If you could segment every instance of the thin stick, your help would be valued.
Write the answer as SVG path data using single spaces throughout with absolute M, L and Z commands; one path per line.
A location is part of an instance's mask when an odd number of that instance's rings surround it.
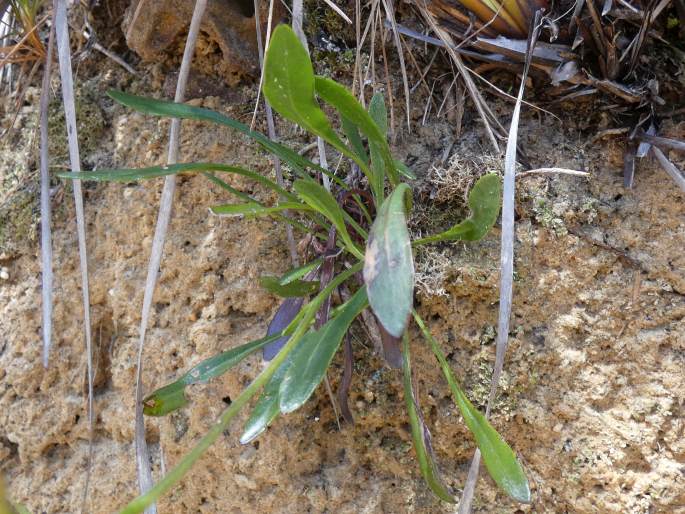
M 71 168 L 72 172 L 81 172 L 76 121 L 73 80 L 70 50 L 66 0 L 55 0 L 53 7 L 55 31 L 57 44 L 61 82 Z M 81 274 L 83 310 L 87 361 L 88 402 L 89 444 L 88 465 L 87 476 L 90 472 L 93 455 L 94 414 L 93 393 L 93 366 L 90 309 L 85 223 L 83 198 L 80 180 L 73 180 L 73 187 L 77 224 L 77 233 Z M 89 480 L 86 480 L 86 486 L 83 498 L 87 498 L 87 488 Z M 46 354 L 44 363 L 47 367 L 48 358 Z
M 324 0 L 325 3 L 335 12 L 344 19 L 347 23 L 352 24 L 352 22 L 348 16 L 336 5 L 330 0 Z
M 264 51 L 262 42 L 261 25 L 259 14 L 259 0 L 254 0 L 256 30 L 258 50 L 261 71 L 260 76 L 260 84 L 257 103 L 259 102 L 259 97 L 264 70 Z M 299 261 L 295 240 L 291 224 L 286 224 L 286 235 L 291 259 L 293 266 L 298 267 Z M 270 139 L 275 141 L 277 137 L 272 109 L 268 101 L 264 99 L 267 122 L 268 135 Z M 278 186 L 284 187 L 284 183 L 280 160 L 277 156 L 272 157 Z M 270 12 L 268 25 L 271 26 L 271 14 L 273 11 L 273 0 L 271 0 L 269 11 Z M 289 211 L 284 211 L 283 216 L 289 218 Z M 257 109 L 257 104 L 255 107 L 255 116 Z
M 523 177 L 531 175 L 540 174 L 564 174 L 578 176 L 589 176 L 589 173 L 577 170 L 563 168 L 551 167 L 549 168 L 539 168 L 517 173 L 515 177 Z
M 135 435 L 138 478 L 141 494 L 147 493 L 153 486 L 149 451 L 146 443 L 142 401 L 143 397 L 142 371 L 144 342 L 156 283 L 161 261 L 165 238 L 170 220 L 175 190 L 175 176 L 171 175 L 165 179 L 147 274 L 141 318 L 136 377 L 136 396 Z M 174 102 L 183 103 L 188 76 L 202 17 L 206 7 L 207 0 L 196 0 L 193 15 L 190 25 L 178 78 Z M 180 120 L 175 118 L 171 122 L 167 164 L 176 163 L 178 155 Z M 157 511 L 154 503 L 145 511 L 149 514 Z
M 49 160 L 48 111 L 50 91 L 50 79 L 52 68 L 52 59 L 55 35 L 55 24 L 53 24 L 50 33 L 42 84 L 40 104 L 40 165 L 41 187 L 41 242 L 42 276 L 43 356 L 43 367 L 48 368 L 52 331 L 52 317 L 53 305 L 52 301 L 53 279 L 51 233 L 51 212 L 50 191 Z

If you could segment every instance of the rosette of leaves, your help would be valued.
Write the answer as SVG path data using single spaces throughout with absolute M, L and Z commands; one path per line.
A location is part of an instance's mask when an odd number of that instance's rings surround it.
M 393 158 L 387 140 L 387 114 L 382 96 L 376 93 L 366 111 L 345 87 L 326 77 L 315 75 L 308 54 L 288 25 L 276 27 L 265 58 L 263 93 L 274 109 L 285 118 L 323 139 L 352 163 L 350 175 L 343 180 L 290 149 L 228 117 L 206 109 L 110 91 L 113 99 L 144 114 L 215 122 L 235 129 L 257 142 L 265 150 L 287 162 L 298 177 L 288 189 L 255 172 L 238 167 L 214 163 L 188 163 L 169 166 L 59 174 L 67 179 L 129 181 L 180 173 L 201 173 L 236 196 L 241 202 L 212 207 L 212 213 L 223 215 L 270 216 L 292 225 L 309 243 L 308 262 L 280 277 L 263 277 L 260 284 L 283 300 L 264 337 L 202 361 L 172 383 L 154 391 L 143 401 L 147 416 L 164 416 L 188 404 L 184 391 L 188 385 L 209 380 L 220 375 L 260 348 L 269 364 L 232 403 L 192 451 L 149 492 L 130 503 L 122 512 L 139 512 L 174 485 L 253 397 L 257 397 L 240 439 L 244 444 L 254 440 L 280 415 L 290 413 L 305 404 L 320 383 L 354 320 L 369 308 L 378 322 L 388 363 L 402 371 L 407 411 L 420 470 L 432 491 L 446 503 L 456 500 L 440 479 L 430 443 L 430 433 L 422 416 L 413 385 L 407 328 L 413 316 L 436 357 L 466 423 L 480 449 L 489 473 L 502 490 L 519 502 L 531 501 L 528 481 L 512 450 L 463 393 L 441 350 L 413 308 L 414 285 L 413 246 L 453 240 L 473 241 L 482 238 L 497 220 L 500 202 L 500 179 L 496 174 L 485 175 L 475 184 L 469 195 L 470 217 L 443 233 L 412 241 L 406 224 L 411 207 L 411 170 Z M 217 172 L 243 175 L 278 193 L 280 202 L 269 206 L 227 184 L 216 176 Z M 340 118 L 341 133 L 336 130 L 318 102 L 326 103 Z M 322 174 L 329 174 L 330 190 L 320 184 Z

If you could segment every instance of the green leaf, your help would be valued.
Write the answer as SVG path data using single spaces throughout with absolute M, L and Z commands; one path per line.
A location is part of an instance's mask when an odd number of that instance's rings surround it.
M 292 351 L 288 357 L 278 368 L 266 385 L 253 409 L 241 435 L 240 440 L 240 444 L 247 444 L 259 436 L 273 421 L 280 414 L 279 403 L 279 391 L 283 378 L 290 367 L 292 362 Z M 303 343 L 304 337 L 299 343 Z
M 323 379 L 332 359 L 351 323 L 367 305 L 366 289 L 362 286 L 339 311 L 336 317 L 329 320 L 319 330 L 308 332 L 303 338 L 292 354 L 292 363 L 286 373 L 280 386 L 279 399 L 281 413 L 288 413 L 297 409 L 305 403 Z
M 313 281 L 293 280 L 283 285 L 278 278 L 265 276 L 260 278 L 260 285 L 270 292 L 278 296 L 286 298 L 289 297 L 300 297 L 309 295 L 318 292 L 320 285 L 320 281 Z
M 345 117 L 341 115 L 341 123 L 343 131 L 347 138 L 353 150 L 362 161 L 368 162 L 369 158 L 364 147 L 363 143 L 356 125 Z
M 163 416 L 188 404 L 184 394 L 186 386 L 199 383 L 204 383 L 211 379 L 221 375 L 237 364 L 253 352 L 282 336 L 281 332 L 226 351 L 205 360 L 196 365 L 180 378 L 174 382 L 156 390 L 143 400 L 145 414 L 151 416 Z
M 338 149 L 344 149 L 345 145 L 338 137 L 325 114 L 318 105 L 314 93 L 314 73 L 308 53 L 292 29 L 287 25 L 279 25 L 274 31 L 265 57 L 263 92 L 270 104 L 279 114 L 325 140 Z
M 406 164 L 399 160 L 394 159 L 395 167 L 399 172 L 401 174 L 406 178 L 413 180 L 417 179 L 414 173 Z
M 490 424 L 483 414 L 475 408 L 466 396 L 453 375 L 444 354 L 418 314 L 414 311 L 414 317 L 437 359 L 467 426 L 473 435 L 481 452 L 486 468 L 493 479 L 504 492 L 517 501 L 527 503 L 531 502 L 531 494 L 527 478 L 513 451 Z
M 330 192 L 316 182 L 297 180 L 293 185 L 294 189 L 303 201 L 322 214 L 335 226 L 340 236 L 345 243 L 349 251 L 359 258 L 363 258 L 361 253 L 351 239 L 346 227 L 344 213 Z
M 316 76 L 315 81 L 316 91 L 320 98 L 333 107 L 344 117 L 357 126 L 368 139 L 369 143 L 377 145 L 385 164 L 390 180 L 394 186 L 397 182 L 397 176 L 394 166 L 394 162 L 383 130 L 375 123 L 373 118 L 361 105 L 350 91 L 340 84 L 326 77 Z
M 411 189 L 405 184 L 400 184 L 383 203 L 371 229 L 364 259 L 363 277 L 367 287 L 370 306 L 387 332 L 395 337 L 401 337 L 406 327 L 413 303 L 414 270 L 410 239 L 406 223 L 405 200 L 410 197 Z
M 372 97 L 368 109 L 369 115 L 382 134 L 384 142 L 386 140 L 388 128 L 387 111 L 384 100 L 383 94 L 377 91 Z
M 442 500 L 451 503 L 456 503 L 454 497 L 450 494 L 441 480 L 432 454 L 431 437 L 420 411 L 412 383 L 410 358 L 409 351 L 408 336 L 405 332 L 403 339 L 403 375 L 404 395 L 412 432 L 412 438 L 420 470 L 426 482 L 434 493 Z
M 120 514 L 134 514 L 142 512 L 182 480 L 192 467 L 215 441 L 222 436 L 232 420 L 257 392 L 265 386 L 278 368 L 288 357 L 290 353 L 298 344 L 326 298 L 342 283 L 361 270 L 361 263 L 355 263 L 349 268 L 336 275 L 317 296 L 310 301 L 302 310 L 304 314 L 290 325 L 294 331 L 284 346 L 267 366 L 220 415 L 203 436 L 180 460 L 176 465 L 157 481 L 153 488 L 137 497 L 120 510 Z M 290 333 L 287 328 L 285 333 Z
M 417 240 L 413 244 L 422 244 L 450 240 L 458 240 L 475 241 L 481 239 L 492 227 L 496 221 L 499 214 L 501 193 L 501 185 L 499 176 L 495 174 L 487 174 L 480 178 L 470 191 L 468 203 L 472 213 L 470 217 L 445 232 Z
M 307 168 L 316 170 L 327 175 L 341 187 L 347 190 L 348 186 L 338 177 L 287 147 L 273 141 L 260 132 L 252 131 L 247 125 L 212 110 L 163 100 L 137 96 L 114 90 L 109 90 L 108 95 L 116 101 L 139 112 L 158 116 L 211 122 L 227 126 L 242 133 L 255 141 L 267 151 L 277 156 L 290 165 L 301 177 L 312 179 L 306 171 Z
M 286 273 L 278 280 L 281 285 L 285 285 L 295 280 L 299 279 L 303 277 L 315 269 L 322 264 L 324 258 L 320 257 L 320 258 L 314 260 L 299 267 L 290 270 Z
M 268 215 L 282 212 L 288 210 L 298 211 L 307 210 L 312 210 L 310 207 L 298 202 L 283 202 L 275 206 L 270 207 L 264 206 L 256 202 L 250 202 L 239 204 L 228 204 L 213 206 L 209 209 L 215 214 L 229 216 L 257 216 Z
M 255 181 L 293 201 L 297 201 L 297 197 L 284 189 L 274 182 L 256 172 L 233 166 L 215 163 L 180 163 L 170 165 L 131 169 L 112 169 L 78 172 L 56 172 L 57 177 L 68 179 L 103 181 L 128 182 L 148 179 L 175 174 L 205 172 L 211 171 L 231 173 L 243 176 Z
M 384 196 L 385 164 L 382 154 L 381 148 L 377 142 L 369 139 L 369 145 L 371 157 L 371 169 L 373 174 L 371 186 L 378 203 L 382 203 Z M 370 101 L 368 110 L 369 114 L 381 132 L 385 141 L 387 136 L 387 113 L 383 97 L 381 93 L 375 93 Z

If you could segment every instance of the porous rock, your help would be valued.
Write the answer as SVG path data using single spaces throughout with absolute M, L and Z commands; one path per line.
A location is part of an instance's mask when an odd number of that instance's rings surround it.
M 210 74 L 219 76 L 229 85 L 235 85 L 245 77 L 257 75 L 259 68 L 254 5 L 252 0 L 209 0 L 203 17 L 194 65 L 202 68 Z M 181 55 L 183 51 L 178 52 L 179 37 L 184 40 L 193 12 L 195 0 L 170 0 L 162 2 L 154 0 L 132 0 L 124 21 L 124 29 L 127 45 L 146 61 L 155 61 L 168 54 Z M 266 34 L 266 24 L 268 12 L 268 2 L 262 2 L 260 9 L 260 20 L 262 24 L 262 34 Z M 279 19 L 280 10 L 276 9 L 274 19 Z

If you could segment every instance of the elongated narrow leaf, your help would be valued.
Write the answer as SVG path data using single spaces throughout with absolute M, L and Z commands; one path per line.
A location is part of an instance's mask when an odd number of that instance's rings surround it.
M 211 379 L 221 375 L 237 364 L 253 352 L 278 339 L 282 335 L 276 334 L 236 347 L 204 360 L 192 368 L 176 381 L 155 391 L 144 399 L 144 414 L 151 416 L 163 416 L 186 405 L 188 402 L 184 394 L 186 386 L 199 383 L 204 383 Z
M 390 180 L 393 185 L 397 183 L 397 174 L 394 166 L 394 162 L 383 130 L 376 124 L 371 116 L 361 105 L 350 91 L 340 84 L 326 77 L 316 76 L 315 81 L 316 91 L 320 98 L 333 107 L 343 116 L 356 125 L 367 138 L 370 144 L 376 145 L 384 161 Z
M 248 202 L 240 204 L 225 204 L 211 207 L 210 209 L 214 214 L 226 216 L 262 216 L 280 213 L 287 210 L 296 211 L 312 211 L 310 207 L 299 202 L 283 202 L 274 206 L 268 207 L 255 202 Z
M 338 137 L 325 114 L 318 105 L 314 93 L 314 73 L 308 53 L 291 28 L 287 25 L 279 25 L 274 31 L 266 54 L 263 89 L 264 94 L 271 105 L 279 114 L 325 140 L 338 149 L 345 148 L 344 143 Z
M 492 227 L 496 221 L 499 213 L 501 193 L 501 184 L 499 176 L 492 174 L 487 174 L 479 179 L 470 191 L 468 203 L 472 213 L 470 217 L 444 232 L 415 241 L 415 244 L 453 240 L 475 241 L 481 239 Z
M 442 500 L 451 503 L 456 503 L 455 499 L 447 490 L 440 478 L 433 456 L 430 433 L 423 419 L 414 391 L 412 381 L 408 339 L 408 335 L 406 333 L 403 338 L 403 375 L 404 395 L 412 432 L 412 437 L 417 458 L 421 472 L 431 490 Z
M 355 124 L 342 115 L 341 117 L 341 123 L 343 131 L 350 145 L 358 157 L 363 161 L 368 163 L 369 158 L 364 147 L 363 142 L 360 136 L 358 128 Z
M 456 380 L 442 351 L 423 321 L 414 311 L 414 317 L 424 336 L 428 342 L 438 361 L 459 409 L 481 452 L 483 460 L 490 475 L 500 488 L 515 500 L 526 503 L 531 502 L 531 495 L 527 478 L 513 451 L 490 424 L 483 414 L 475 408 L 466 396 Z
M 286 413 L 294 411 L 305 403 L 323 379 L 330 363 L 351 323 L 367 305 L 366 289 L 362 286 L 341 309 L 335 318 L 330 319 L 321 329 L 307 333 L 292 354 L 292 364 L 286 373 L 280 386 L 279 403 L 281 412 Z
M 314 260 L 299 267 L 290 270 L 283 275 L 279 280 L 279 284 L 284 285 L 288 284 L 291 282 L 302 278 L 320 266 L 323 261 L 323 258 L 319 258 Z
M 388 128 L 387 109 L 384 100 L 383 94 L 377 91 L 372 97 L 368 109 L 368 113 L 372 120 L 379 130 L 382 136 L 384 141 L 386 141 Z
M 242 133 L 257 142 L 262 148 L 285 161 L 304 179 L 311 178 L 306 171 L 307 168 L 316 170 L 327 175 L 343 189 L 348 189 L 347 185 L 338 177 L 287 147 L 273 141 L 263 134 L 252 130 L 246 125 L 229 117 L 209 109 L 192 106 L 185 104 L 133 95 L 115 90 L 109 90 L 107 94 L 116 101 L 141 113 L 165 117 L 212 122 L 229 127 Z
M 244 176 L 282 195 L 292 201 L 298 201 L 295 196 L 259 173 L 239 167 L 216 163 L 179 163 L 168 165 L 129 169 L 108 169 L 75 173 L 59 172 L 55 175 L 61 178 L 101 181 L 129 182 L 184 173 L 215 172 L 231 173 Z
M 379 204 L 381 204 L 384 197 L 384 185 L 386 164 L 383 159 L 381 148 L 377 142 L 369 139 L 369 145 L 371 157 L 372 183 L 372 188 Z M 387 113 L 382 94 L 376 92 L 370 101 L 368 110 L 369 114 L 385 139 L 387 136 Z
M 370 233 L 364 260 L 363 274 L 368 293 L 369 302 L 378 319 L 388 333 L 395 337 L 401 337 L 406 327 L 413 303 L 414 269 L 409 233 L 406 224 L 405 201 L 411 190 L 406 184 L 400 184 L 381 206 Z
M 280 280 L 276 277 L 271 277 L 265 276 L 260 278 L 260 285 L 270 292 L 278 296 L 286 298 L 293 297 L 300 297 L 309 295 L 318 292 L 320 285 L 320 281 L 313 281 L 293 280 L 285 284 L 281 284 Z
M 475 408 L 461 390 L 457 387 L 456 401 L 467 426 L 474 436 L 479 447 L 486 467 L 493 480 L 510 496 L 517 501 L 527 503 L 531 502 L 531 494 L 526 476 L 513 451 L 490 424 L 482 413 Z
M 330 192 L 316 182 L 298 180 L 294 182 L 293 187 L 299 196 L 303 201 L 322 214 L 335 226 L 340 236 L 351 252 L 361 258 L 361 253 L 357 250 L 356 246 L 352 241 L 346 227 L 344 213 Z
M 253 409 L 241 435 L 240 440 L 240 444 L 247 444 L 263 433 L 266 429 L 280 413 L 279 402 L 279 390 L 284 377 L 290 367 L 292 362 L 292 352 L 288 357 L 279 367 L 266 385 Z M 300 341 L 300 345 L 303 342 L 304 338 Z
M 408 179 L 413 180 L 417 178 L 415 174 L 405 163 L 397 159 L 393 161 L 395 162 L 395 167 L 401 175 Z

